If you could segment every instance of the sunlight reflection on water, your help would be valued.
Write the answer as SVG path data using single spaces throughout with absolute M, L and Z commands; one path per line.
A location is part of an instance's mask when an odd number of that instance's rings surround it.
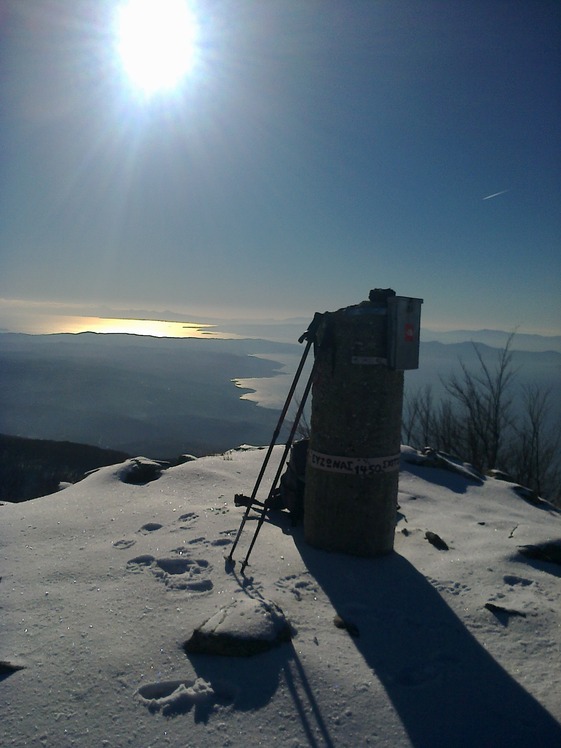
M 238 339 L 242 336 L 231 333 L 224 333 L 217 329 L 216 325 L 201 323 L 181 322 L 162 320 L 114 318 L 42 314 L 44 315 L 19 315 L 16 324 L 4 321 L 0 325 L 4 331 L 17 332 L 29 334 L 46 334 L 75 333 L 87 332 L 132 334 L 156 337 L 185 338 L 205 338 Z
M 91 332 L 107 334 L 130 334 L 142 336 L 162 338 L 186 338 L 234 340 L 247 340 L 249 336 L 221 331 L 219 325 L 204 323 L 182 322 L 163 320 L 55 314 L 10 309 L 7 305 L 2 306 L 0 302 L 0 332 L 21 333 L 35 335 L 72 334 Z M 290 383 L 288 379 L 292 376 L 300 359 L 299 355 L 277 352 L 270 354 L 251 354 L 258 358 L 268 359 L 279 363 L 278 371 L 268 377 L 242 378 L 232 380 L 235 386 L 245 391 L 240 398 L 254 402 L 262 407 L 277 409 L 282 407 Z
M 253 354 L 257 358 L 273 361 L 280 365 L 274 376 L 254 378 L 240 378 L 232 380 L 237 388 L 250 390 L 241 396 L 242 399 L 254 402 L 262 407 L 276 409 L 281 409 L 284 404 L 291 382 L 300 361 L 300 355 L 279 352 L 274 354 Z M 295 411 L 302 396 L 305 385 L 311 370 L 312 360 L 307 360 L 298 386 L 296 389 L 292 411 Z

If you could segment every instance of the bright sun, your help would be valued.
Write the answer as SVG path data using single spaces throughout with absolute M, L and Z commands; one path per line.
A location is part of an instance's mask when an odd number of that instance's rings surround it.
M 147 96 L 163 91 L 170 91 L 176 88 L 186 75 L 191 71 L 195 58 L 197 29 L 196 20 L 188 0 L 126 0 L 119 8 L 117 15 L 117 49 L 125 72 L 133 85 Z

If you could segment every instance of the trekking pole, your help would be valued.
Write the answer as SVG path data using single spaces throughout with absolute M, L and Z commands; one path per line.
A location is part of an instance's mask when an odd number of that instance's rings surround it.
M 233 559 L 233 554 L 239 541 L 252 506 L 255 501 L 256 496 L 275 444 L 280 432 L 302 371 L 306 361 L 310 348 L 314 341 L 315 335 L 315 331 L 319 323 L 321 316 L 316 313 L 307 331 L 299 338 L 299 342 L 307 340 L 305 348 L 281 413 L 255 484 L 229 555 L 225 558 L 227 562 L 232 563 Z
M 301 400 L 298 407 L 284 451 L 268 495 L 267 499 L 264 504 L 256 529 L 245 558 L 241 566 L 241 573 L 243 573 L 249 562 L 249 558 L 266 517 L 268 508 L 268 504 L 274 493 L 288 454 L 293 442 L 295 434 L 299 424 L 313 381 L 315 369 L 315 361 L 311 371 Z

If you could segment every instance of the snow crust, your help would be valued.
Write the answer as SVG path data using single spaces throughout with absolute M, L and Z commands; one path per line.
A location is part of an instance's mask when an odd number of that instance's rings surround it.
M 467 466 L 431 462 L 407 447 L 402 450 L 398 519 L 394 553 L 379 559 L 364 559 L 312 549 L 284 515 L 273 513 L 261 532 L 244 575 L 239 571 L 257 522 L 251 513 L 231 565 L 225 561 L 245 510 L 233 506 L 234 493 L 251 494 L 265 451 L 247 445 L 242 449 L 154 471 L 147 482 L 129 483 L 131 463 L 103 468 L 58 493 L 29 502 L 0 505 L 0 722 L 3 746 L 195 746 L 431 746 L 527 746 L 530 741 L 544 747 L 561 745 L 561 566 L 523 555 L 519 549 L 561 539 L 561 515 L 550 504 L 528 504 L 511 483 L 471 475 Z M 197 627 L 221 627 L 239 636 L 271 636 L 275 621 L 262 609 L 262 600 L 277 604 L 292 627 L 294 639 L 268 652 L 245 658 L 186 654 L 183 645 Z M 449 550 L 440 550 L 427 540 L 427 531 L 439 535 Z M 274 461 L 262 484 L 264 492 L 276 467 Z

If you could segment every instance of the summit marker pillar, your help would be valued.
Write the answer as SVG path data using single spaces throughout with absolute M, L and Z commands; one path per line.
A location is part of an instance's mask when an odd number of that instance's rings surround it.
M 392 289 L 374 289 L 367 301 L 323 315 L 317 331 L 315 347 L 315 374 L 312 390 L 311 427 L 304 502 L 304 529 L 306 542 L 318 548 L 369 557 L 383 555 L 393 550 L 396 523 L 404 370 L 418 367 L 421 299 L 397 297 Z

